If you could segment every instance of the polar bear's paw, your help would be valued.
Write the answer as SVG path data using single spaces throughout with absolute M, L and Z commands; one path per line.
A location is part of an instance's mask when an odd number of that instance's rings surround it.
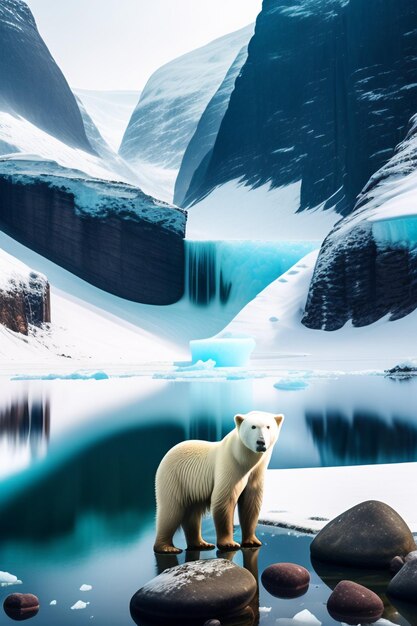
M 188 544 L 187 549 L 189 551 L 207 551 L 215 549 L 215 545 L 214 545 L 203 540 L 195 544 L 189 545 Z
M 261 546 L 262 542 L 255 536 L 251 537 L 248 537 L 250 538 L 243 540 L 241 546 L 244 548 L 257 548 Z
M 219 543 L 218 542 L 217 547 L 220 552 L 225 552 L 236 551 L 240 549 L 241 547 L 239 543 L 232 541 L 229 542 L 223 543 Z
M 173 545 L 165 544 L 155 544 L 153 549 L 155 553 L 160 554 L 178 554 L 182 553 L 182 550 L 177 548 Z

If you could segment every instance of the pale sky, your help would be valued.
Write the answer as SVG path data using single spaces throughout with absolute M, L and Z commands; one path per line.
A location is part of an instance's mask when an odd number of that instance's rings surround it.
M 236 30 L 254 21 L 261 8 L 262 0 L 26 0 L 34 15 L 40 32 L 56 61 L 65 75 L 71 87 L 102 90 L 140 90 L 154 70 L 174 58 L 229 32 Z

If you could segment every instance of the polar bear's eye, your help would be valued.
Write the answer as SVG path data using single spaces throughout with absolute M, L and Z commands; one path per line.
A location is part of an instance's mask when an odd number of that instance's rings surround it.
M 254 425 L 253 424 L 252 429 L 255 429 L 257 427 Z

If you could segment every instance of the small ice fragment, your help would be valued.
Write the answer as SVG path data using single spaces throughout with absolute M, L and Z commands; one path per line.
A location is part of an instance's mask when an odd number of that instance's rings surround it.
M 274 384 L 274 388 L 284 391 L 297 391 L 305 389 L 309 386 L 307 382 L 302 380 L 296 379 L 282 379 Z
M 72 607 L 71 605 L 71 610 L 77 610 L 84 609 L 91 603 L 87 602 L 84 602 L 80 600 L 79 599 Z
M 259 607 L 259 612 L 262 613 L 270 613 L 272 609 L 272 607 Z
M 57 605 L 57 601 L 56 600 L 52 600 L 50 603 L 50 606 L 54 606 Z
M 321 626 L 322 623 L 308 610 L 306 609 L 294 615 L 294 620 L 295 624 L 299 624 L 303 626 Z
M 11 574 L 7 572 L 0 571 L 0 586 L 3 587 L 20 584 L 22 584 L 22 581 L 17 578 L 16 576 Z
M 274 323 L 279 321 L 277 317 L 273 316 L 269 318 L 269 321 Z
M 87 584 L 82 584 L 80 588 L 80 591 L 85 592 L 90 591 L 92 590 L 92 586 Z

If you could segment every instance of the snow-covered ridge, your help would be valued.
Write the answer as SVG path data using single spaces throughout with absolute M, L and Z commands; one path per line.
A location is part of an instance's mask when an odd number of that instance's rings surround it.
M 46 286 L 48 282 L 46 276 L 33 270 L 19 260 L 0 249 L 0 291 L 7 293 L 11 293 L 24 288 L 28 290 L 37 290 L 40 285 Z M 36 278 L 36 284 L 33 283 Z
M 158 192 L 161 169 L 169 174 L 169 181 L 164 188 L 165 198 L 172 200 L 175 180 L 186 148 L 207 105 L 221 84 L 239 52 L 248 42 L 253 32 L 253 24 L 240 30 L 222 37 L 200 48 L 173 60 L 156 71 L 150 78 L 145 87 L 127 128 L 120 149 L 120 155 L 128 161 L 140 177 L 142 168 L 147 166 L 147 175 L 143 187 L 149 193 L 161 197 Z M 150 165 L 157 169 L 153 177 L 150 169 Z M 145 187 L 147 180 L 149 185 Z
M 76 208 L 79 212 L 96 217 L 106 218 L 113 213 L 124 219 L 139 219 L 158 225 L 164 229 L 183 235 L 187 212 L 146 195 L 139 189 L 129 184 L 93 178 L 78 170 L 61 167 L 57 162 L 44 160 L 25 160 L 24 155 L 20 158 L 15 156 L 0 159 L 0 178 L 4 178 L 15 184 L 28 185 L 43 183 L 52 188 L 62 189 L 73 195 Z

